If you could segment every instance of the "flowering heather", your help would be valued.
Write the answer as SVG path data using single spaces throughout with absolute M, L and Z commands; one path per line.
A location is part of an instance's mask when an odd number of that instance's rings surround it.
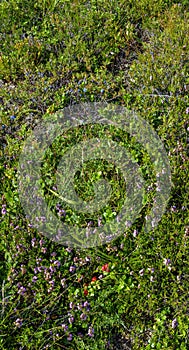
M 70 350 L 153 349 L 189 349 L 188 273 L 189 269 L 189 197 L 188 182 L 189 152 L 189 87 L 188 77 L 189 25 L 188 0 L 94 1 L 54 1 L 1 0 L 1 35 L 3 42 L 0 58 L 1 75 L 0 84 L 1 95 L 0 134 L 0 304 L 0 346 L 1 350 L 66 349 Z M 101 180 L 109 185 L 110 193 L 101 191 Z M 83 203 L 86 210 L 74 204 L 77 197 Z M 61 124 L 61 118 L 68 121 L 67 125 Z M 70 164 L 62 162 L 67 156 Z M 95 140 L 91 149 L 86 148 Z M 91 208 L 96 202 L 100 207 Z M 102 142 L 105 147 L 99 153 Z

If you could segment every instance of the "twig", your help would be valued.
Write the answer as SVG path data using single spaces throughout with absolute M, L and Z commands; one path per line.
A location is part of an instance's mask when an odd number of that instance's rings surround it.
M 169 95 L 155 94 L 140 94 L 143 96 L 147 96 L 160 97 L 166 97 L 170 98 L 174 96 Z
M 5 297 L 4 292 L 4 290 L 5 280 L 3 280 L 2 289 L 2 314 L 4 314 L 5 306 L 5 300 L 4 295 Z

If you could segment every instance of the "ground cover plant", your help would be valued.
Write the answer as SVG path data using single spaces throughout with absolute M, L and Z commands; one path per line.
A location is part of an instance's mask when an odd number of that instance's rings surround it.
M 14 0 L 1 0 L 1 21 L 0 86 L 1 90 L 0 131 L 0 201 L 1 207 L 0 230 L 0 306 L 0 349 L 8 350 L 17 349 L 143 349 L 187 350 L 189 342 L 189 307 L 188 303 L 189 273 L 189 207 L 189 76 L 188 72 L 189 32 L 188 0 L 183 1 L 159 0 L 124 1 L 94 0 L 89 1 L 51 0 L 46 1 Z M 121 208 L 125 192 L 125 185 L 122 176 L 113 165 L 105 161 L 88 161 L 75 178 L 75 189 L 84 200 L 90 200 L 94 194 L 92 185 L 103 175 L 109 180 L 112 187 L 112 196 L 109 204 L 100 214 L 100 220 L 95 216 L 83 216 L 71 210 L 69 205 L 56 196 L 54 178 L 58 161 L 61 157 L 61 146 L 65 150 L 84 138 L 104 135 L 126 147 L 140 166 L 145 182 L 146 193 L 143 209 L 134 224 L 121 235 L 105 245 L 81 250 L 60 245 L 43 236 L 30 223 L 20 203 L 17 172 L 20 154 L 25 140 L 33 129 L 41 120 L 66 107 L 75 105 L 82 102 L 112 102 L 135 111 L 151 124 L 163 142 L 170 162 L 172 181 L 171 193 L 167 208 L 158 225 L 148 235 L 144 230 L 144 219 L 153 199 L 155 180 L 153 165 L 145 149 L 129 135 L 112 127 L 87 126 L 70 131 L 55 140 L 45 155 L 41 171 L 41 183 L 46 201 L 59 219 L 68 223 L 86 226 L 91 224 L 100 225 L 114 217 L 114 213 Z

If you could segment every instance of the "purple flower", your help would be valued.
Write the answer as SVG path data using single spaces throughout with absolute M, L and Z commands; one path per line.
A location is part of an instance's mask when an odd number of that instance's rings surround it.
M 90 326 L 88 330 L 88 335 L 91 337 L 93 337 L 94 333 L 94 328 L 93 328 Z
M 155 269 L 153 268 L 148 268 L 148 272 L 149 271 L 152 273 L 154 273 Z
M 72 252 L 72 248 L 68 248 L 70 247 L 66 248 L 66 251 L 70 253 Z
M 47 248 L 43 247 L 41 249 L 42 253 L 44 253 L 45 254 L 47 250 Z
M 102 279 L 104 277 L 101 273 L 101 275 L 99 275 L 98 279 Z
M 88 255 L 85 259 L 86 262 L 90 262 L 91 259 Z
M 51 253 L 51 256 L 55 257 L 57 254 L 58 253 L 55 252 Z
M 87 315 L 83 313 L 80 315 L 81 320 L 86 320 L 87 319 Z
M 68 330 L 68 326 L 66 324 L 62 324 L 61 326 L 65 332 Z
M 68 341 L 71 341 L 73 337 L 71 333 L 70 333 L 68 337 L 67 338 Z
M 23 296 L 25 294 L 26 290 L 26 288 L 22 286 L 21 286 L 18 291 L 18 294 L 21 294 Z
M 42 272 L 43 266 L 40 266 L 37 268 L 38 272 Z
M 136 238 L 138 234 L 138 230 L 135 229 L 133 233 L 133 236 Z
M 51 273 L 56 272 L 56 268 L 51 266 L 49 268 L 51 272 Z
M 82 338 L 83 336 L 84 335 L 80 332 L 78 332 L 77 335 Z
M 70 309 L 73 309 L 74 305 L 73 301 L 72 303 L 71 301 L 69 305 Z
M 40 239 L 39 243 L 40 245 L 41 248 L 45 242 L 43 239 Z
M 90 227 L 94 225 L 94 222 L 90 220 L 87 225 L 87 227 Z
M 171 262 L 172 261 L 168 258 L 169 259 L 164 258 L 163 261 L 163 262 L 167 267 Z
M 77 307 L 77 309 L 80 310 L 82 310 L 82 304 L 81 306 L 78 302 Z
M 15 322 L 14 322 L 16 326 L 16 327 L 20 328 L 22 326 L 22 322 L 23 320 L 19 318 L 17 318 Z
M 88 307 L 89 305 L 88 301 L 85 301 L 83 304 L 84 307 Z
M 66 284 L 66 279 L 64 278 L 62 279 L 61 280 L 61 284 L 64 289 L 67 285 Z
M 34 247 L 36 246 L 36 238 L 33 238 L 31 242 L 33 248 Z
M 54 265 L 58 267 L 60 267 L 61 264 L 60 261 L 56 260 L 55 262 L 54 260 Z
M 75 272 L 76 268 L 76 266 L 70 266 L 69 271 L 71 272 Z
M 83 308 L 84 307 L 86 311 L 90 311 L 90 305 L 86 300 L 83 304 Z
M 49 280 L 51 278 L 51 274 L 47 271 L 47 268 L 45 268 L 44 271 L 45 280 Z
M 34 276 L 32 279 L 32 282 L 36 282 L 38 278 L 36 277 L 38 276 Z
M 6 204 L 3 204 L 2 206 L 2 210 L 1 211 L 2 215 L 5 215 L 6 213 Z
M 24 265 L 21 265 L 21 273 L 24 274 L 27 272 L 27 271 Z
M 49 284 L 51 285 L 51 288 L 54 287 L 54 280 L 50 281 L 49 280 Z
M 98 227 L 103 226 L 101 225 L 102 223 L 102 218 L 98 218 Z
M 38 268 L 36 266 L 34 269 L 34 273 L 37 274 L 38 272 Z
M 69 316 L 68 320 L 71 325 L 74 321 L 74 318 L 71 314 L 70 317 Z
M 36 262 L 38 266 L 39 264 L 42 260 L 42 258 L 36 258 Z
M 65 216 L 66 215 L 66 211 L 63 209 L 58 209 L 58 215 L 61 216 Z

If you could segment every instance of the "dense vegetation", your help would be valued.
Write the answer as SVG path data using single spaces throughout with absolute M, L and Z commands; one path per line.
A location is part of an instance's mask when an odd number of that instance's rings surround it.
M 1 89 L 0 140 L 0 200 L 1 208 L 0 231 L 0 284 L 1 288 L 0 349 L 6 350 L 25 349 L 134 349 L 187 350 L 189 345 L 189 306 L 188 302 L 189 274 L 189 207 L 189 76 L 188 72 L 189 32 L 189 2 L 165 0 L 93 0 L 89 1 L 65 0 L 2 0 L 0 5 L 1 13 L 1 24 L 0 85 Z M 38 232 L 27 219 L 20 202 L 17 175 L 19 158 L 24 142 L 34 127 L 45 117 L 66 107 L 83 102 L 102 102 L 120 105 L 134 111 L 151 124 L 163 142 L 170 162 L 172 181 L 171 195 L 165 212 L 158 226 L 147 235 L 143 227 L 145 211 L 141 213 L 134 224 L 114 240 L 105 245 L 87 249 L 79 249 L 63 246 L 50 240 Z M 148 187 L 153 186 L 152 167 L 147 154 L 134 140 L 120 130 L 92 128 L 68 131 L 64 147 L 72 146 L 84 136 L 91 137 L 92 132 L 104 133 L 120 140 L 130 151 L 140 165 Z M 112 207 L 121 205 L 121 197 L 124 192 L 121 175 L 118 183 L 116 170 L 106 163 L 90 161 L 84 168 L 85 177 L 78 175 L 76 182 L 78 193 L 86 198 L 92 198 L 91 183 L 95 182 L 102 171 L 112 176 L 111 181 L 114 193 Z M 44 189 L 53 185 L 53 176 L 45 176 L 45 172 L 55 169 L 53 154 L 59 155 L 60 138 L 46 155 L 43 168 Z M 80 214 L 71 212 L 67 206 L 56 206 L 56 215 L 63 219 L 65 207 L 67 222 L 86 224 Z M 145 208 L 151 205 L 152 197 L 146 193 Z M 55 201 L 54 195 L 46 190 L 46 200 Z M 112 218 L 110 205 L 103 220 Z

